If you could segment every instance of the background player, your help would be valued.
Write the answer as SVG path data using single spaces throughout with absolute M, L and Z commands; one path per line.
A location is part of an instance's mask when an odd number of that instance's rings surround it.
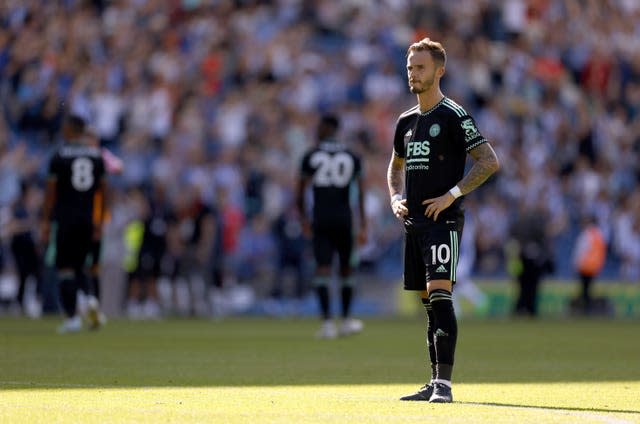
M 314 281 L 319 302 L 323 324 L 317 336 L 321 338 L 334 338 L 340 335 L 349 335 L 361 331 L 364 323 L 350 317 L 354 283 L 352 277 L 353 266 L 352 258 L 354 239 L 354 232 L 350 201 L 352 185 L 357 185 L 358 199 L 359 241 L 363 242 L 366 237 L 366 224 L 363 199 L 362 168 L 361 158 L 335 139 L 340 125 L 338 118 L 332 115 L 326 115 L 321 118 L 317 134 L 318 144 L 303 156 L 297 194 L 297 204 L 306 234 L 312 234 L 316 269 Z M 342 321 L 339 329 L 331 318 L 329 285 L 331 278 L 331 268 L 333 256 L 338 252 L 341 293 Z M 312 223 L 307 219 L 306 191 L 309 186 L 313 186 L 313 200 Z
M 82 321 L 77 312 L 77 291 L 83 284 L 85 277 L 83 270 L 90 252 L 101 236 L 102 224 L 105 213 L 105 203 L 104 199 L 106 187 L 104 162 L 97 147 L 88 145 L 85 138 L 85 121 L 77 116 L 70 115 L 65 118 L 62 129 L 63 143 L 54 154 L 49 165 L 49 172 L 45 192 L 42 231 L 42 241 L 47 242 L 50 234 L 52 221 L 56 224 L 55 238 L 56 252 L 56 264 L 60 300 L 66 319 L 59 328 L 61 333 L 79 331 L 82 327 Z
M 400 398 L 404 400 L 418 400 L 434 402 L 452 402 L 451 381 L 457 337 L 457 323 L 452 301 L 452 292 L 456 277 L 459 243 L 464 223 L 461 195 L 467 194 L 479 186 L 498 169 L 498 160 L 492 148 L 478 130 L 472 117 L 458 104 L 444 96 L 440 88 L 440 80 L 445 71 L 446 53 L 441 44 L 426 38 L 411 45 L 407 52 L 407 72 L 410 90 L 417 96 L 418 104 L 400 115 L 396 125 L 392 155 L 388 168 L 388 184 L 393 214 L 403 222 L 405 231 L 404 289 L 418 291 L 428 316 L 427 343 L 431 366 L 431 380 L 416 393 Z M 467 152 L 475 161 L 468 173 L 464 175 Z

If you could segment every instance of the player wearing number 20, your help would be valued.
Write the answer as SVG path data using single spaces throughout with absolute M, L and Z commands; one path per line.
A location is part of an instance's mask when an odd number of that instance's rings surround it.
M 90 146 L 85 140 L 85 121 L 75 116 L 67 116 L 62 127 L 63 142 L 51 158 L 45 194 L 42 234 L 43 242 L 48 242 L 52 222 L 55 222 L 55 236 L 56 265 L 59 287 L 60 302 L 67 319 L 59 329 L 60 332 L 79 331 L 82 323 L 76 312 L 76 296 L 84 277 L 83 270 L 93 242 L 100 238 L 103 219 L 105 212 L 105 165 L 98 147 Z
M 354 227 L 352 221 L 351 199 L 352 189 L 357 185 L 358 201 L 358 219 L 360 226 L 358 233 L 358 240 L 361 244 L 366 238 L 366 223 L 363 202 L 362 167 L 361 158 L 335 139 L 340 125 L 338 118 L 332 115 L 325 115 L 320 120 L 318 127 L 318 144 L 303 156 L 297 195 L 297 204 L 307 235 L 312 235 L 316 269 L 314 283 L 320 306 L 323 324 L 317 335 L 320 338 L 333 338 L 339 335 L 348 335 L 359 332 L 363 326 L 361 322 L 350 317 L 353 292 L 352 270 L 353 266 L 352 254 L 354 246 Z M 339 328 L 331 321 L 329 287 L 332 261 L 334 253 L 338 255 L 342 306 L 342 322 Z M 307 219 L 306 192 L 310 185 L 313 189 L 312 226 Z

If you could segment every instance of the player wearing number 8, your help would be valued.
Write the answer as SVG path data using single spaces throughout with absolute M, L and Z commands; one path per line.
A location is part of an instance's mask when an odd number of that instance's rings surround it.
M 85 121 L 81 118 L 70 115 L 65 118 L 62 129 L 62 143 L 50 159 L 43 212 L 42 239 L 44 243 L 48 242 L 51 229 L 51 222 L 55 222 L 55 230 L 54 238 L 56 257 L 55 264 L 58 278 L 60 302 L 67 319 L 59 329 L 60 332 L 79 331 L 82 325 L 81 319 L 77 314 L 76 301 L 77 291 L 85 281 L 84 267 L 93 242 L 100 238 L 102 222 L 105 214 L 105 166 L 99 148 L 87 144 L 85 140 Z
M 337 117 L 328 115 L 321 118 L 318 128 L 318 144 L 303 156 L 297 194 L 297 204 L 307 236 L 312 236 L 316 268 L 314 283 L 320 306 L 323 323 L 317 336 L 321 338 L 333 338 L 339 335 L 349 335 L 360 331 L 363 325 L 361 321 L 351 318 L 351 307 L 354 289 L 352 276 L 354 243 L 354 229 L 351 206 L 352 186 L 357 185 L 358 201 L 358 212 L 357 221 L 359 222 L 358 241 L 364 242 L 366 235 L 366 223 L 363 202 L 362 165 L 360 157 L 336 140 L 339 124 Z M 340 328 L 336 327 L 331 317 L 329 286 L 331 278 L 331 268 L 334 252 L 338 255 L 342 306 L 342 322 Z M 308 218 L 307 201 L 307 189 L 311 185 L 313 203 L 311 224 Z

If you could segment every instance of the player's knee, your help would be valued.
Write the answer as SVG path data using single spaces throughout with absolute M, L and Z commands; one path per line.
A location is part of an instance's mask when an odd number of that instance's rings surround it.
M 431 293 L 435 290 L 445 290 L 451 293 L 452 292 L 453 284 L 451 280 L 432 280 L 434 281 L 429 281 L 427 284 L 427 293 Z
M 75 273 L 73 269 L 70 269 L 65 268 L 57 270 L 57 277 L 59 281 L 71 280 L 75 277 Z
M 315 287 L 326 287 L 329 285 L 330 281 L 330 276 L 316 275 L 313 279 L 313 283 Z
M 340 282 L 341 280 L 341 285 L 344 287 L 354 287 L 355 283 L 355 279 L 349 275 L 343 276 L 345 275 L 341 275 Z
M 331 270 L 330 266 L 324 265 L 318 265 L 316 269 L 316 275 L 323 277 L 327 277 L 331 275 Z

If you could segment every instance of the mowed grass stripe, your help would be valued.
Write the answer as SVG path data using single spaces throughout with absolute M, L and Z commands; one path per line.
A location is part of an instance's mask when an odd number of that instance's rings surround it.
M 201 320 L 168 320 L 160 322 L 113 321 L 102 331 L 61 336 L 54 332 L 58 319 L 40 320 L 0 319 L 0 372 L 4 381 L 32 382 L 45 385 L 70 384 L 109 386 L 240 386 L 342 384 L 422 384 L 427 380 L 425 325 L 421 317 L 411 320 L 367 320 L 365 332 L 352 338 L 326 341 L 312 338 L 318 324 L 315 320 L 232 319 L 216 322 Z M 637 336 L 637 323 L 630 321 L 462 321 L 459 325 L 459 341 L 456 355 L 455 382 L 474 383 L 635 381 L 640 379 L 640 340 Z
M 275 320 L 252 318 L 214 321 L 198 320 L 168 320 L 160 322 L 111 321 L 102 331 L 60 336 L 53 331 L 60 320 L 0 319 L 0 422 L 348 422 L 414 422 L 446 416 L 446 422 L 521 422 L 640 423 L 640 366 L 637 358 L 640 347 L 636 322 L 607 320 L 549 321 L 460 321 L 453 405 L 399 402 L 398 397 L 416 390 L 427 378 L 423 317 L 413 319 L 367 320 L 365 331 L 357 337 L 327 341 L 312 338 L 319 323 L 310 319 Z
M 3 407 L 0 411 L 0 421 L 16 423 L 45 422 L 62 422 L 109 423 L 132 422 L 148 423 L 159 422 L 270 423 L 308 423 L 337 422 L 344 423 L 423 422 L 429 418 L 451 423 L 640 423 L 640 412 L 626 412 L 614 409 L 582 408 L 570 393 L 590 394 L 596 403 L 598 397 L 587 383 L 573 383 L 567 385 L 555 384 L 545 388 L 530 384 L 503 385 L 461 384 L 456 386 L 457 403 L 450 405 L 437 405 L 420 402 L 400 402 L 396 396 L 413 388 L 407 385 L 355 385 L 292 386 L 193 388 L 181 387 L 102 389 L 11 390 L 3 392 Z M 564 406 L 526 406 L 532 398 L 547 397 Z M 601 383 L 603 392 L 615 393 L 618 383 Z M 480 399 L 484 396 L 502 401 L 498 403 L 483 403 Z M 640 388 L 638 383 L 630 384 L 636 393 Z

